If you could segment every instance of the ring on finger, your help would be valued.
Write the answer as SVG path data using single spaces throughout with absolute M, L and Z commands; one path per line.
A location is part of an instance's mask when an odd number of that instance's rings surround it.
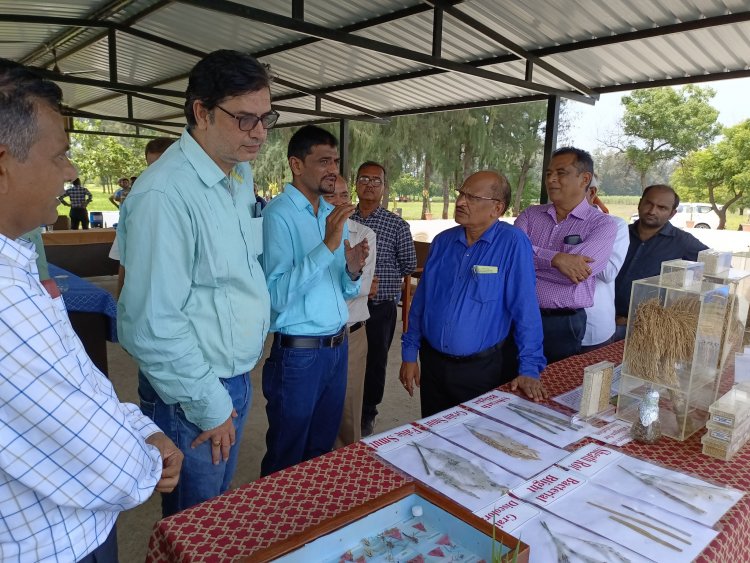
M 219 441 L 216 441 L 212 442 L 214 446 L 221 446 L 221 442 Z

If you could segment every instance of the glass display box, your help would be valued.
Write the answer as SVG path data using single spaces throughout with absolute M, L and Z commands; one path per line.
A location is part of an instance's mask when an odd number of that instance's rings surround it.
M 403 486 L 266 549 L 255 553 L 248 561 L 259 562 L 272 561 L 285 562 L 311 561 L 320 562 L 361 561 L 415 561 L 436 560 L 499 563 L 511 562 L 528 563 L 530 547 L 445 497 L 416 482 Z
M 716 400 L 720 381 L 720 367 L 726 328 L 730 290 L 728 286 L 703 280 L 703 264 L 684 261 L 670 261 L 663 264 L 662 275 L 633 282 L 632 287 L 617 413 L 618 418 L 632 422 L 638 418 L 639 407 L 646 393 L 652 389 L 658 391 L 661 427 L 662 434 L 683 441 L 704 426 L 709 416 L 709 406 Z

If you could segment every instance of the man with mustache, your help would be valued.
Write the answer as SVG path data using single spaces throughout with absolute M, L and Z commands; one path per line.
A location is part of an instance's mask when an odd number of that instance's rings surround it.
M 593 161 L 589 152 L 573 147 L 564 147 L 554 151 L 545 172 L 545 184 L 551 203 L 531 206 L 524 210 L 515 221 L 515 226 L 525 232 L 532 244 L 537 281 L 536 288 L 544 333 L 544 354 L 549 364 L 579 353 L 586 328 L 586 308 L 593 306 L 596 276 L 606 268 L 612 251 L 617 229 L 615 221 L 591 206 L 585 197 L 593 175 Z
M 377 242 L 377 257 L 375 272 L 378 282 L 377 292 L 368 301 L 370 317 L 366 326 L 368 345 L 362 412 L 361 435 L 367 436 L 373 433 L 378 406 L 383 398 L 389 349 L 393 339 L 397 317 L 397 304 L 400 298 L 403 277 L 413 272 L 416 267 L 416 256 L 414 244 L 408 223 L 400 217 L 381 206 L 386 180 L 386 171 L 382 165 L 372 161 L 368 161 L 360 165 L 357 172 L 356 187 L 359 203 L 352 219 L 375 231 Z
M 402 362 L 399 379 L 411 396 L 415 387 L 420 386 L 421 415 L 426 417 L 475 397 L 507 382 L 511 382 L 511 390 L 520 389 L 528 397 L 538 401 L 548 397 L 540 381 L 540 374 L 546 365 L 542 350 L 542 325 L 534 291 L 535 276 L 531 246 L 527 238 L 519 229 L 499 221 L 507 208 L 510 198 L 510 188 L 506 177 L 491 171 L 480 171 L 468 177 L 457 193 L 455 219 L 459 225 L 439 234 L 434 240 L 410 309 L 408 331 L 402 336 Z M 518 362 L 504 355 L 516 352 L 504 344 L 511 330 L 516 338 Z M 517 372 L 510 372 L 511 364 Z
M 690 234 L 673 226 L 669 221 L 675 214 L 680 201 L 679 197 L 670 186 L 661 184 L 646 186 L 638 205 L 639 219 L 629 226 L 629 245 L 625 259 L 615 281 L 615 317 L 616 324 L 615 341 L 625 339 L 632 281 L 659 275 L 662 262 L 675 259 L 695 261 L 699 252 L 709 248 Z
M 284 186 L 284 192 L 269 203 L 263 212 L 264 268 L 271 299 L 271 330 L 275 333 L 271 353 L 263 368 L 263 388 L 269 425 L 266 437 L 267 452 L 262 461 L 260 473 L 264 476 L 330 451 L 334 444 L 341 420 L 346 387 L 348 358 L 347 323 L 349 316 L 346 302 L 360 293 L 360 279 L 368 252 L 367 239 L 351 247 L 346 222 L 354 211 L 352 203 L 333 207 L 321 196 L 333 193 L 339 167 L 338 144 L 336 138 L 324 129 L 314 126 L 304 126 L 293 135 L 288 146 L 288 161 L 292 174 L 292 182 Z
M 263 252 L 259 226 L 254 228 L 253 174 L 249 162 L 254 160 L 279 115 L 272 110 L 267 70 L 253 58 L 237 51 L 219 50 L 204 57 L 191 71 L 186 92 L 185 115 L 188 124 L 179 141 L 143 172 L 121 211 L 118 234 L 121 263 L 127 272 L 118 304 L 118 332 L 122 345 L 139 362 L 139 392 L 142 408 L 186 454 L 179 488 L 161 499 L 164 517 L 227 491 L 235 471 L 241 438 L 252 395 L 249 373 L 261 356 L 270 321 L 270 301 L 258 256 Z
M 61 294 L 53 280 L 40 281 L 32 244 L 20 236 L 31 229 L 55 220 L 64 182 L 76 178 L 76 170 L 68 158 L 69 142 L 60 112 L 62 92 L 58 86 L 17 63 L 0 58 L 0 522 L 0 561 L 73 562 L 117 562 L 116 520 L 119 513 L 145 502 L 154 490 L 170 492 L 178 482 L 183 453 L 135 405 L 119 402 L 110 381 L 95 367 L 72 328 Z

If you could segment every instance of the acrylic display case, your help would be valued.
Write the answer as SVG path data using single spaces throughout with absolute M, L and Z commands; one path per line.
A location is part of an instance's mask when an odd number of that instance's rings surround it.
M 393 491 L 266 549 L 255 553 L 250 560 L 254 562 L 275 561 L 287 563 L 302 561 L 328 562 L 353 561 L 381 562 L 392 561 L 418 561 L 437 560 L 495 563 L 515 562 L 529 563 L 529 546 L 443 496 L 418 483 L 410 483 Z
M 632 422 L 638 418 L 640 405 L 646 393 L 652 389 L 658 390 L 662 434 L 683 441 L 704 426 L 709 415 L 709 407 L 716 399 L 719 387 L 720 375 L 719 369 L 729 300 L 729 289 L 727 285 L 702 281 L 703 271 L 702 264 L 683 261 L 672 261 L 663 263 L 662 275 L 633 282 L 617 412 L 618 418 Z
M 712 274 L 704 273 L 704 280 L 708 282 L 727 285 L 729 289 L 729 299 L 727 317 L 727 323 L 723 341 L 719 367 L 722 372 L 725 368 L 727 360 L 732 361 L 735 352 L 741 351 L 747 332 L 748 314 L 750 310 L 750 271 L 735 269 L 730 269 L 720 273 Z

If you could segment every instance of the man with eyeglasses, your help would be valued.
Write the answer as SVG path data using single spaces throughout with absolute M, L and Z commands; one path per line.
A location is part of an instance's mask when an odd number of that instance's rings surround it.
M 510 202 L 510 187 L 505 176 L 492 171 L 480 171 L 468 177 L 458 192 L 455 211 L 457 226 L 440 233 L 433 241 L 409 314 L 409 328 L 402 338 L 402 362 L 399 379 L 412 397 L 415 387 L 420 387 L 421 415 L 426 417 L 471 399 L 509 381 L 512 390 L 519 389 L 533 400 L 548 398 L 539 378 L 546 364 L 543 354 L 541 319 L 534 292 L 535 276 L 531 246 L 526 236 L 512 225 L 499 221 Z M 508 373 L 507 367 L 516 363 L 514 358 L 505 357 L 510 351 L 505 342 L 512 328 L 518 351 L 518 373 Z
M 617 232 L 617 225 L 611 218 L 590 205 L 585 195 L 593 177 L 593 161 L 589 152 L 572 147 L 565 147 L 555 150 L 545 172 L 545 184 L 551 203 L 529 207 L 520 214 L 515 223 L 531 240 L 537 279 L 536 290 L 544 331 L 544 353 L 549 364 L 580 353 L 586 327 L 586 308 L 593 307 L 596 277 L 607 267 Z
M 263 214 L 264 268 L 271 298 L 271 330 L 275 333 L 270 354 L 263 367 L 263 389 L 269 426 L 266 436 L 267 450 L 261 464 L 261 475 L 265 476 L 330 451 L 335 442 L 342 416 L 347 381 L 348 347 L 347 323 L 349 316 L 346 300 L 359 295 L 363 270 L 368 253 L 367 239 L 350 245 L 347 221 L 355 209 L 352 204 L 331 205 L 320 196 L 333 193 L 339 165 L 338 142 L 332 134 L 319 127 L 308 125 L 296 131 L 290 140 L 287 153 L 293 181 L 284 186 L 284 191 L 269 203 Z
M 357 172 L 356 187 L 359 203 L 352 219 L 372 229 L 376 233 L 377 247 L 377 257 L 375 271 L 378 281 L 378 292 L 368 300 L 370 316 L 366 328 L 368 348 L 361 430 L 363 437 L 373 434 L 377 408 L 383 398 L 389 349 L 393 339 L 397 317 L 397 304 L 400 299 L 403 277 L 413 272 L 416 267 L 416 252 L 408 223 L 400 217 L 381 206 L 386 178 L 385 167 L 375 162 L 369 161 L 361 164 Z
M 140 176 L 121 213 L 118 229 L 121 259 L 127 273 L 118 305 L 118 331 L 121 343 L 139 364 L 139 392 L 142 408 L 186 454 L 179 488 L 161 498 L 164 517 L 227 491 L 235 471 L 242 432 L 251 402 L 250 372 L 262 354 L 270 322 L 270 298 L 258 257 L 262 252 L 261 228 L 254 217 L 255 202 L 250 161 L 254 160 L 279 115 L 271 109 L 269 79 L 266 69 L 250 56 L 236 51 L 222 50 L 211 53 L 195 65 L 189 76 L 185 107 L 187 127 L 178 142 Z

